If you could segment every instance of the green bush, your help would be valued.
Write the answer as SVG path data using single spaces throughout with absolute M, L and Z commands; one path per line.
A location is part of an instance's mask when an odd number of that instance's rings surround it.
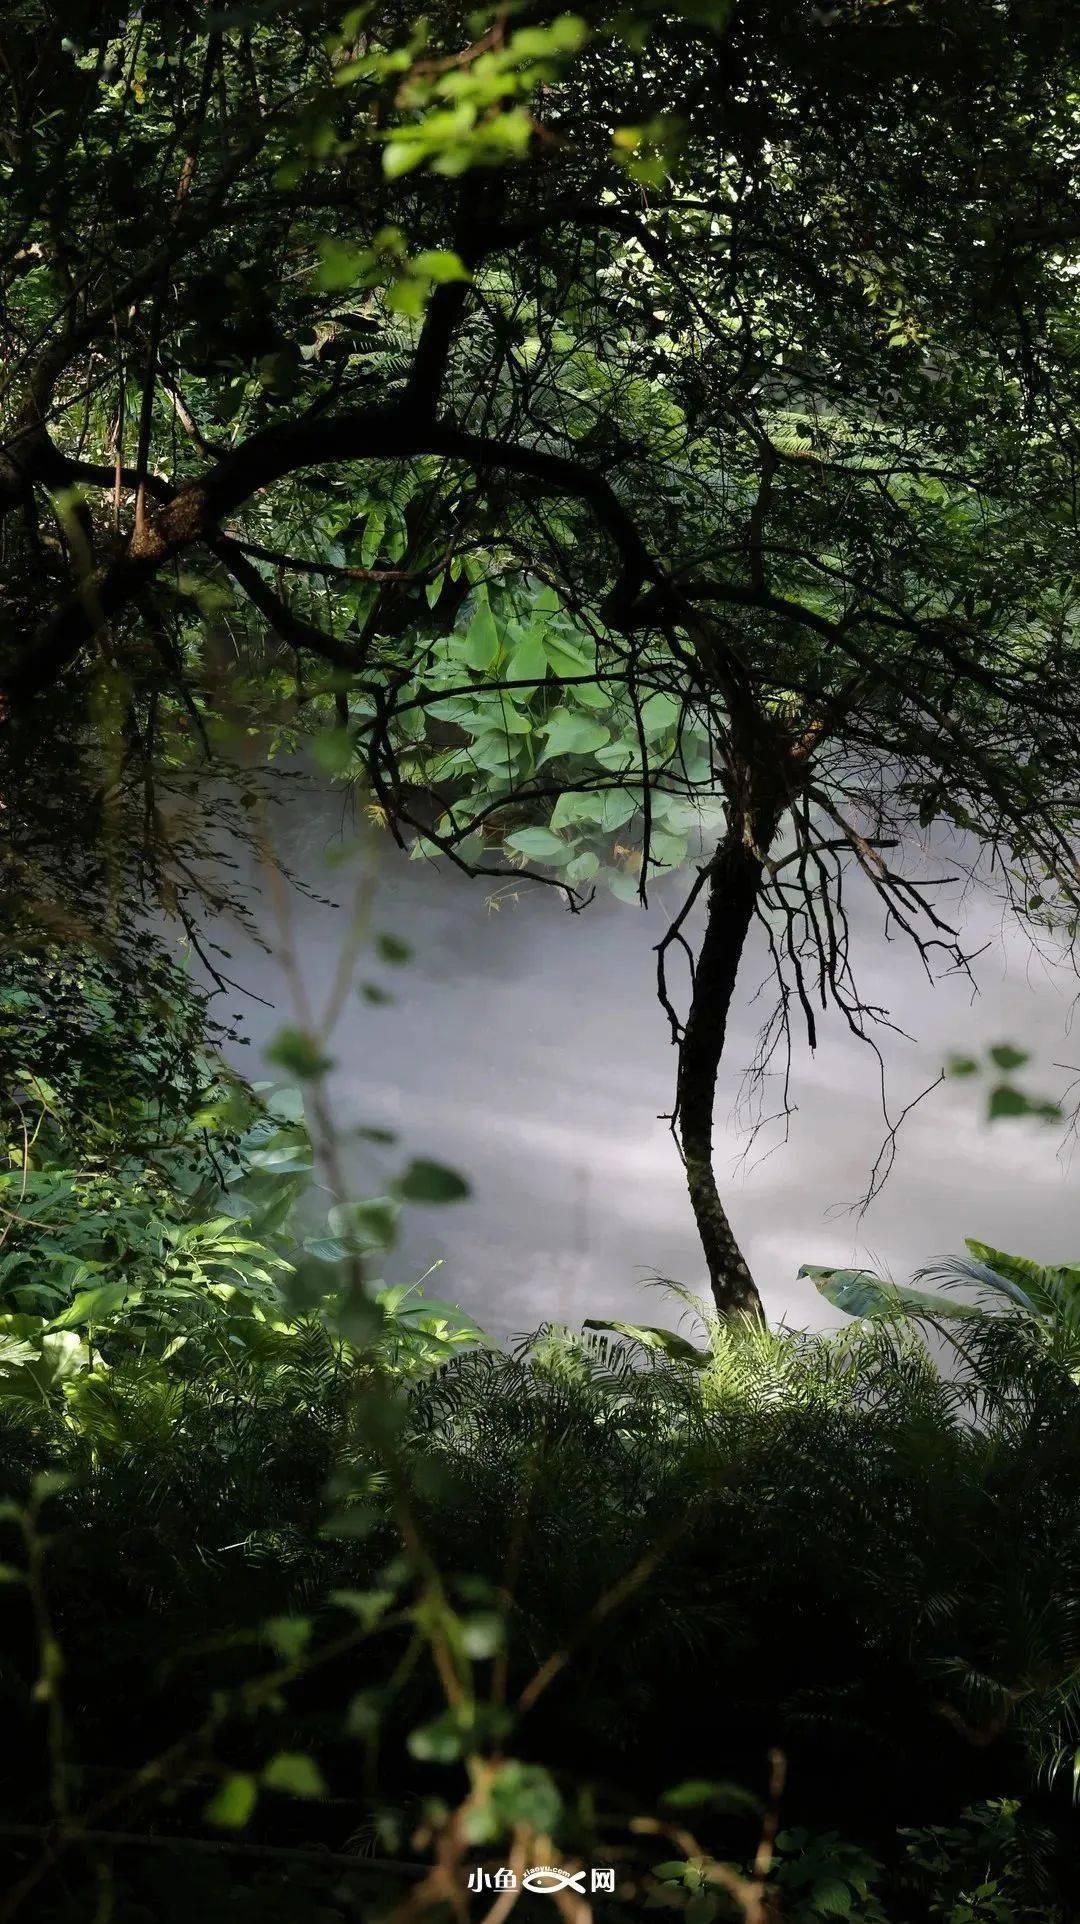
M 974 1924 L 1063 1916 L 1080 1683 L 1080 1399 L 1069 1323 L 1014 1307 L 968 1320 L 947 1368 L 899 1308 L 820 1336 L 715 1322 L 689 1335 L 642 1326 L 546 1328 L 509 1354 L 448 1305 L 356 1278 L 393 1198 L 312 1219 L 311 1145 L 298 1092 L 248 1089 L 220 1069 L 197 1004 L 174 979 L 116 1079 L 79 1018 L 80 1001 L 117 1030 L 137 1019 L 100 961 L 54 959 L 9 1010 L 45 1008 L 40 1032 L 28 1021 L 10 1097 L 0 1361 L 2 1699 L 9 1733 L 2 1773 L 17 1873 L 56 1829 L 87 1870 L 78 1825 L 126 1836 L 114 1894 L 121 1919 L 213 1904 L 205 1852 L 163 1884 L 154 1851 L 240 1826 L 256 1851 L 243 1902 L 307 1920 L 297 1870 L 284 1897 L 271 1858 L 283 1825 L 314 1892 L 310 1852 L 366 1837 L 382 1855 L 415 1855 L 417 1835 L 440 1836 L 465 1797 L 461 1850 L 495 1851 L 520 1832 L 590 1862 L 617 1859 L 641 1901 L 685 1908 L 702 1924 L 734 1902 L 714 1867 L 746 1879 L 769 1801 L 769 1753 L 786 1758 L 781 1831 L 765 1887 L 783 1918 Z M 706 1786 L 692 1847 L 656 1878 L 632 1825 L 682 1784 L 684 1803 Z M 40 1874 L 44 1916 L 78 1918 L 59 1876 Z M 167 1048 L 185 1065 L 165 1106 L 153 1102 Z M 325 1891 L 310 1897 L 310 1916 L 339 1915 Z M 48 1075 L 28 1043 L 52 1038 Z

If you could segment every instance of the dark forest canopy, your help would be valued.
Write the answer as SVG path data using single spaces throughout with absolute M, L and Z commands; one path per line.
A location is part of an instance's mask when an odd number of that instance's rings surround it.
M 0 644 L 10 902 L 24 920 L 89 922 L 115 877 L 192 915 L 202 829 L 188 805 L 242 745 L 317 727 L 334 772 L 362 774 L 395 835 L 486 875 L 521 865 L 580 905 L 598 885 L 632 897 L 705 846 L 687 891 L 709 904 L 688 1010 L 660 978 L 679 1053 L 676 1121 L 714 1289 L 724 1311 L 758 1302 L 713 1181 L 712 1109 L 728 1009 L 748 929 L 764 920 L 778 976 L 778 1027 L 835 999 L 860 1032 L 870 1016 L 849 969 L 844 877 L 858 869 L 929 964 L 963 956 L 900 845 L 907 830 L 946 820 L 987 853 L 1019 910 L 1072 939 L 1077 889 L 1075 775 L 1080 745 L 1077 541 L 1080 16 L 1070 0 L 886 0 L 826 8 L 788 0 L 415 14 L 396 8 L 37 5 L 15 0 L 0 31 L 3 640 Z

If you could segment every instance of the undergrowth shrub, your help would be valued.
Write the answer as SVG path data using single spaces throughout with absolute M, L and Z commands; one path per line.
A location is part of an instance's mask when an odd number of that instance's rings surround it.
M 1013 1310 L 965 1321 L 960 1339 L 896 1314 L 821 1335 L 705 1321 L 696 1337 L 640 1326 L 545 1328 L 505 1351 L 449 1306 L 357 1279 L 365 1205 L 323 1227 L 311 1218 L 311 1146 L 299 1092 L 246 1088 L 204 1047 L 197 1008 L 178 1028 L 164 995 L 140 1062 L 106 1090 L 69 989 L 48 972 L 18 983 L 19 1071 L 8 1083 L 9 1160 L 0 1261 L 0 1706 L 8 1739 L 0 1766 L 13 1892 L 0 1914 L 81 1919 L 93 1877 L 109 1917 L 346 1917 L 393 1901 L 427 1849 L 437 1866 L 529 1846 L 538 1861 L 619 1864 L 612 1919 L 660 1905 L 702 1924 L 728 1916 L 979 1924 L 1067 1917 L 1080 1692 L 1080 1390 L 1070 1322 Z M 122 1026 L 137 1019 L 96 964 L 80 988 Z M 30 1058 L 36 997 L 54 1001 L 50 1074 Z M 159 1093 L 166 1048 L 189 1065 Z M 436 1880 L 416 1915 L 450 1900 Z

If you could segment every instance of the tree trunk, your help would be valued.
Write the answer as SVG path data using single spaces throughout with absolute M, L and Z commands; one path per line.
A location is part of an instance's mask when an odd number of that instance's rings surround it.
M 763 1318 L 762 1302 L 718 1194 L 713 1164 L 713 1115 L 717 1076 L 725 1040 L 728 1014 L 743 948 L 751 923 L 764 868 L 763 855 L 772 834 L 767 834 L 752 848 L 739 827 L 733 825 L 716 852 L 711 869 L 706 930 L 696 965 L 693 995 L 680 1047 L 676 1115 L 689 1192 L 718 1311 L 724 1318 L 742 1313 Z

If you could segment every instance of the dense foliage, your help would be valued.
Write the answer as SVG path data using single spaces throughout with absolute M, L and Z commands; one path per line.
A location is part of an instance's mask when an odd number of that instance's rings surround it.
M 694 1831 L 722 1860 L 751 1857 L 770 1746 L 786 1754 L 785 1818 L 808 1833 L 810 1856 L 872 1874 L 888 1919 L 951 1916 L 973 1862 L 950 1848 L 920 1900 L 906 1830 L 927 1850 L 928 1825 L 962 1826 L 992 1796 L 1022 1797 L 1019 1839 L 1036 1868 L 1009 1875 L 989 1850 L 981 1871 L 1010 1920 L 1065 1903 L 1076 1694 L 1077 1386 L 1055 1348 L 1007 1320 L 982 1332 L 962 1381 L 944 1384 L 918 1341 L 903 1332 L 814 1339 L 723 1334 L 696 1360 L 548 1331 L 516 1358 L 478 1350 L 376 1404 L 357 1396 L 371 1363 L 310 1321 L 278 1328 L 277 1341 L 203 1353 L 198 1370 L 152 1370 L 128 1355 L 47 1410 L 4 1399 L 6 1474 L 22 1500 L 36 1473 L 50 1624 L 59 1653 L 68 1794 L 94 1830 L 189 1836 L 205 1812 L 224 1825 L 256 1808 L 254 1839 L 280 1840 L 283 1792 L 311 1793 L 317 1802 L 287 1819 L 304 1877 L 303 1838 L 341 1851 L 352 1834 L 377 1837 L 382 1854 L 409 1854 L 418 1792 L 453 1804 L 482 1754 L 494 1754 L 493 1817 L 466 1833 L 479 1850 L 522 1822 L 648 1886 L 629 1821 L 689 1779 Z M 32 1696 L 33 1636 L 17 1577 L 8 1590 L 5 1673 L 13 1745 L 7 1801 L 24 1821 L 43 1823 L 48 1787 Z M 449 1638 L 461 1692 L 448 1699 L 418 1652 L 440 1625 Z M 171 1759 L 160 1810 L 139 1766 Z M 118 1885 L 154 1877 L 136 1849 Z M 24 1555 L 14 1517 L 4 1546 L 16 1574 Z M 401 1504 L 415 1556 L 400 1555 Z M 871 1919 L 851 1889 L 844 1915 Z
M 541 1331 L 513 1354 L 494 1348 L 467 1318 L 421 1296 L 359 1284 L 350 1267 L 392 1234 L 393 1197 L 314 1220 L 310 1138 L 298 1090 L 246 1090 L 208 1047 L 201 999 L 149 947 L 142 982 L 123 986 L 97 958 L 39 953 L 7 996 L 21 1023 L 0 1289 L 2 1656 L 7 1915 L 81 1920 L 93 1888 L 119 1919 L 217 1914 L 345 1917 L 402 1900 L 425 1838 L 442 1839 L 422 1902 L 436 1910 L 456 1865 L 511 1858 L 618 1865 L 617 1918 L 659 1901 L 696 1919 L 792 1917 L 976 1924 L 1067 1916 L 1077 1729 L 1080 1387 L 1075 1318 L 1047 1313 L 1055 1274 L 980 1250 L 1027 1285 L 1005 1314 L 970 1316 L 947 1368 L 873 1278 L 830 1277 L 828 1291 L 859 1318 L 845 1334 L 811 1337 L 706 1319 L 695 1334 L 634 1325 Z M 399 1181 L 399 1205 L 449 1191 L 450 1172 L 413 1162 Z M 760 1833 L 777 1799 L 785 1828 L 761 1859 Z M 138 1046 L 117 1048 L 138 1010 Z
M 3 1920 L 327 1919 L 467 1915 L 470 1865 L 611 1864 L 610 1914 L 898 1924 L 1063 1924 L 1076 1913 L 1080 1373 L 1077 1268 L 1039 1266 L 974 1243 L 933 1294 L 851 1270 L 808 1273 L 855 1324 L 837 1336 L 770 1333 L 716 1188 L 711 1123 L 729 1010 L 749 932 L 763 925 L 776 989 L 757 1064 L 784 1070 L 790 1020 L 834 1006 L 862 1038 L 888 1014 L 860 993 L 846 910 L 853 885 L 868 889 L 927 970 L 968 967 L 962 933 L 939 912 L 922 838 L 938 836 L 1064 959 L 1074 950 L 1077 909 L 1078 54 L 1074 0 L 692 0 L 414 12 L 391 3 L 11 0 L 0 27 L 0 1480 Z M 343 1180 L 326 1080 L 349 971 L 273 1045 L 288 1087 L 250 1086 L 224 1065 L 212 997 L 234 987 L 220 924 L 257 871 L 280 891 L 273 802 L 299 748 L 415 857 L 553 890 L 576 913 L 603 887 L 632 905 L 687 870 L 659 945 L 659 995 L 679 1055 L 673 1117 L 718 1313 L 696 1338 L 649 1327 L 547 1329 L 506 1355 L 458 1310 L 373 1276 L 405 1209 L 464 1196 L 466 1179 L 372 1128 L 383 1193 L 356 1198 Z M 585 1924 L 569 1885 L 519 1902 Z M 990 1097 L 1002 1116 L 1045 1111 L 1006 1079 Z M 206 989 L 161 946 L 171 924 Z

